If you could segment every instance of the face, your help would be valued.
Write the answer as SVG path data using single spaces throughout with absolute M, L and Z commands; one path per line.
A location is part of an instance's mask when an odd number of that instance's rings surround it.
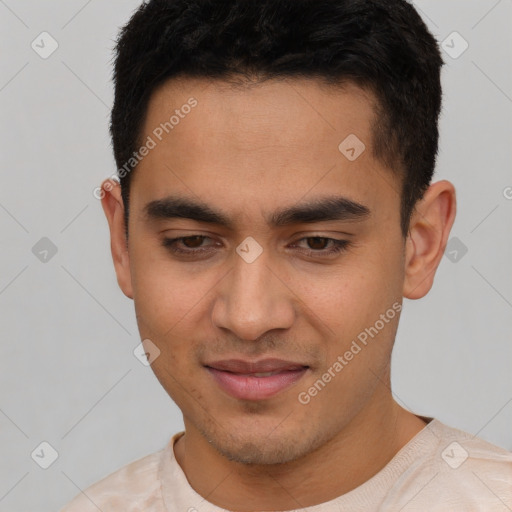
M 389 361 L 397 327 L 404 283 L 404 242 L 400 229 L 400 183 L 393 173 L 372 156 L 373 96 L 354 85 L 331 89 L 313 80 L 268 81 L 256 86 L 235 88 L 223 82 L 186 79 L 166 83 L 151 97 L 141 141 L 151 147 L 134 171 L 130 188 L 128 258 L 122 288 L 134 301 L 141 338 L 151 340 L 161 353 L 151 365 L 162 386 L 182 410 L 187 431 L 197 432 L 227 458 L 247 463 L 274 463 L 295 460 L 334 438 L 364 410 L 378 411 L 380 385 L 389 378 Z M 185 201 L 204 208 L 184 208 Z M 175 114 L 171 127 L 161 128 Z

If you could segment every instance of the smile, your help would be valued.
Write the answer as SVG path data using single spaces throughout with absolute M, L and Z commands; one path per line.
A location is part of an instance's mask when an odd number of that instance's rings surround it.
M 302 378 L 308 370 L 308 366 L 302 366 L 290 369 L 280 369 L 272 371 L 245 373 L 234 372 L 227 370 L 205 366 L 212 376 L 217 385 L 224 391 L 235 398 L 243 400 L 261 400 L 269 398 L 287 389 Z

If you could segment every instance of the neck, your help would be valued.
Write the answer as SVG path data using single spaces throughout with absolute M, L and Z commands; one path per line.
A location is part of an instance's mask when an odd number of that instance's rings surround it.
M 185 420 L 186 434 L 175 444 L 175 456 L 193 489 L 208 501 L 224 509 L 242 512 L 257 510 L 289 510 L 312 506 L 334 499 L 358 487 L 378 473 L 406 443 L 425 427 L 425 422 L 396 404 L 388 392 L 385 401 L 382 396 L 376 397 L 375 407 L 367 407 L 362 411 L 331 440 L 315 451 L 299 459 L 287 463 L 272 465 L 248 465 L 228 460 L 214 449 L 196 429 Z

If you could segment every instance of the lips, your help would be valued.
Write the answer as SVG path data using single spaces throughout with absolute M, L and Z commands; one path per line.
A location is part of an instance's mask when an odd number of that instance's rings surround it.
M 278 359 L 267 359 L 255 362 L 246 361 L 238 359 L 231 359 L 212 362 L 205 365 L 215 382 L 228 394 L 236 398 L 246 400 L 261 400 L 269 398 L 286 389 L 303 377 L 309 367 L 300 363 Z
M 302 368 L 306 366 L 299 363 L 292 362 L 279 359 L 267 359 L 256 362 L 250 362 L 238 359 L 229 359 L 210 363 L 204 366 L 207 366 L 219 370 L 228 371 L 233 373 L 246 374 L 250 374 L 272 372 L 277 372 L 289 370 L 294 370 Z

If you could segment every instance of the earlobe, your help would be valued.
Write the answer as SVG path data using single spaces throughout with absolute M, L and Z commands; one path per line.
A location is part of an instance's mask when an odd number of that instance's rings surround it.
M 111 244 L 111 250 L 118 283 L 121 289 L 126 296 L 133 299 L 133 292 L 131 280 L 130 262 L 125 230 L 124 210 L 124 206 L 121 194 L 121 186 L 117 181 L 110 179 L 105 179 L 101 186 L 101 201 L 103 209 L 109 225 Z
M 403 293 L 404 297 L 411 299 L 417 299 L 423 297 L 428 293 L 432 286 L 435 274 L 444 253 L 451 228 L 455 219 L 456 209 L 456 195 L 454 186 L 446 180 L 442 180 L 431 185 L 417 204 L 411 218 L 410 226 L 405 249 L 405 275 Z

